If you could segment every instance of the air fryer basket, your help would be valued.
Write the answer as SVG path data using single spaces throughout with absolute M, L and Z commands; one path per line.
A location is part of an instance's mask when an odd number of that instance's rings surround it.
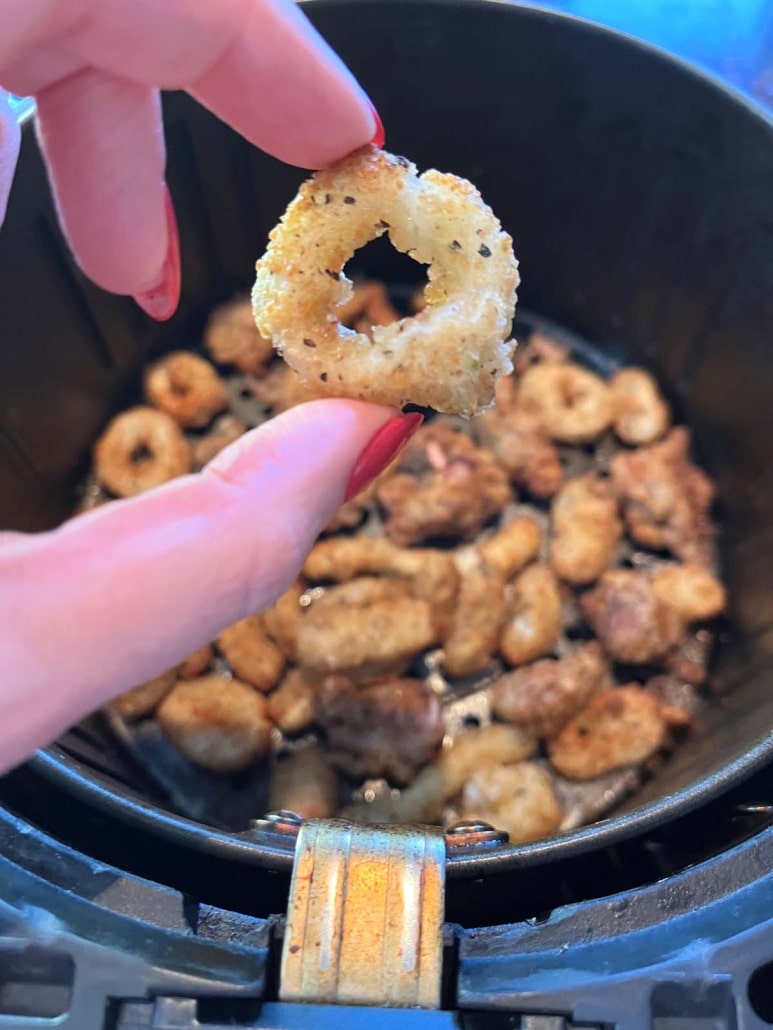
M 564 837 L 451 861 L 450 876 L 532 864 L 621 839 L 697 806 L 750 772 L 773 752 L 773 416 L 769 384 L 773 366 L 773 136 L 770 121 L 742 100 L 679 62 L 632 40 L 564 16 L 480 0 L 310 0 L 305 10 L 370 91 L 387 126 L 389 149 L 409 155 L 418 164 L 456 172 L 475 182 L 514 237 L 522 271 L 521 306 L 571 328 L 612 355 L 643 364 L 655 372 L 680 416 L 694 428 L 697 459 L 718 483 L 723 565 L 732 611 L 714 663 L 713 700 L 699 726 L 662 773 L 610 818 Z M 111 415 L 128 399 L 147 354 L 195 340 L 211 307 L 250 286 L 255 258 L 303 174 L 261 155 L 183 94 L 165 97 L 169 182 L 180 222 L 184 291 L 178 315 L 166 325 L 153 324 L 130 301 L 106 295 L 84 280 L 72 264 L 55 223 L 44 173 L 29 124 L 0 250 L 0 525 L 33 531 L 57 524 L 72 508 L 91 444 Z M 236 838 L 164 812 L 145 798 L 142 783 L 105 751 L 75 760 L 65 746 L 54 746 L 34 759 L 39 771 L 75 795 L 155 834 L 173 838 L 210 854 L 238 854 L 240 860 L 287 869 L 292 849 L 270 835 Z M 399 266 L 385 248 L 364 252 L 360 268 L 388 280 Z

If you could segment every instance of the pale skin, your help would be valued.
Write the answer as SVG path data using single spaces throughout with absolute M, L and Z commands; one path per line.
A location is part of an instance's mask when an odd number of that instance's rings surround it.
M 241 438 L 200 475 L 183 477 L 140 497 L 115 503 L 45 534 L 0 533 L 0 771 L 11 767 L 108 699 L 172 666 L 226 626 L 272 603 L 291 584 L 316 536 L 341 504 L 354 463 L 375 433 L 397 414 L 393 409 L 330 399 L 300 406 Z M 355 80 L 291 2 L 273 0 L 5 0 L 0 38 L 0 84 L 13 93 L 36 96 L 38 131 L 64 232 L 83 271 L 102 288 L 138 298 L 159 287 L 175 229 L 165 215 L 164 153 L 158 89 L 185 89 L 258 147 L 286 162 L 318 169 L 373 139 L 377 126 L 373 108 Z M 19 145 L 19 130 L 4 93 L 0 89 L 0 218 L 4 217 Z

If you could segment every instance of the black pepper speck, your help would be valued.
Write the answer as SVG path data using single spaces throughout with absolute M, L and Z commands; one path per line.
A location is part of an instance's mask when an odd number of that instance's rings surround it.
M 328 378 L 328 374 L 326 373 L 321 373 L 320 376 L 320 380 L 323 382 L 327 382 Z
M 481 244 L 478 252 L 483 258 L 487 258 L 491 256 L 491 251 L 485 244 Z
M 457 251 L 461 250 L 462 248 L 461 244 L 457 240 L 453 240 L 450 246 L 452 250 Z
M 345 196 L 344 199 L 344 204 L 351 205 L 352 205 L 356 204 L 356 200 L 354 197 L 350 196 Z
M 308 338 L 304 338 L 303 342 L 305 346 L 312 348 L 316 348 L 317 344 L 313 340 Z

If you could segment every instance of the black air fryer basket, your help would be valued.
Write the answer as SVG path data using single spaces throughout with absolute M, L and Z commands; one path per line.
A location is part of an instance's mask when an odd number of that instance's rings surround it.
M 773 410 L 773 133 L 770 121 L 740 98 L 656 50 L 574 19 L 482 0 L 312 0 L 305 10 L 369 90 L 388 129 L 387 147 L 425 166 L 452 171 L 473 180 L 513 236 L 521 267 L 520 309 L 556 322 L 597 345 L 601 354 L 644 365 L 655 373 L 680 418 L 693 428 L 697 460 L 717 482 L 723 570 L 731 598 L 729 620 L 713 660 L 712 702 L 695 731 L 655 780 L 604 821 L 545 842 L 452 856 L 448 875 L 465 880 L 457 889 L 473 891 L 483 882 L 630 838 L 699 807 L 748 775 L 773 753 Z M 128 300 L 105 295 L 75 269 L 56 225 L 44 173 L 29 124 L 0 249 L 0 523 L 4 529 L 38 530 L 55 525 L 72 511 L 93 441 L 110 418 L 131 396 L 148 355 L 196 340 L 212 307 L 251 286 L 255 259 L 303 175 L 260 154 L 184 94 L 165 97 L 169 181 L 180 225 L 184 290 L 178 314 L 167 324 L 155 325 Z M 275 834 L 226 834 L 166 812 L 108 736 L 98 739 L 75 734 L 36 757 L 33 767 L 53 791 L 79 802 L 116 835 L 142 832 L 161 856 L 166 846 L 204 857 L 213 877 L 232 867 L 288 872 L 293 850 Z M 402 275 L 403 263 L 384 248 L 363 253 L 360 270 L 386 280 Z

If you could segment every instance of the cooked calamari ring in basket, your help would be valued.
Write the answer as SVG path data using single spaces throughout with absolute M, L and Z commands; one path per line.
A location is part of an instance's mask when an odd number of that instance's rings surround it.
M 369 146 L 307 180 L 270 236 L 268 250 L 257 263 L 252 299 L 256 324 L 305 383 L 313 383 L 320 395 L 343 396 L 401 407 L 410 402 L 447 413 L 473 415 L 493 404 L 495 381 L 511 372 L 514 342 L 509 339 L 519 277 L 511 239 L 471 182 L 430 169 L 419 176 L 413 163 Z M 345 328 L 334 313 L 352 297 L 352 284 L 342 270 L 355 251 L 386 232 L 395 248 L 428 267 L 425 309 L 413 316 L 385 326 L 375 326 L 370 336 Z

